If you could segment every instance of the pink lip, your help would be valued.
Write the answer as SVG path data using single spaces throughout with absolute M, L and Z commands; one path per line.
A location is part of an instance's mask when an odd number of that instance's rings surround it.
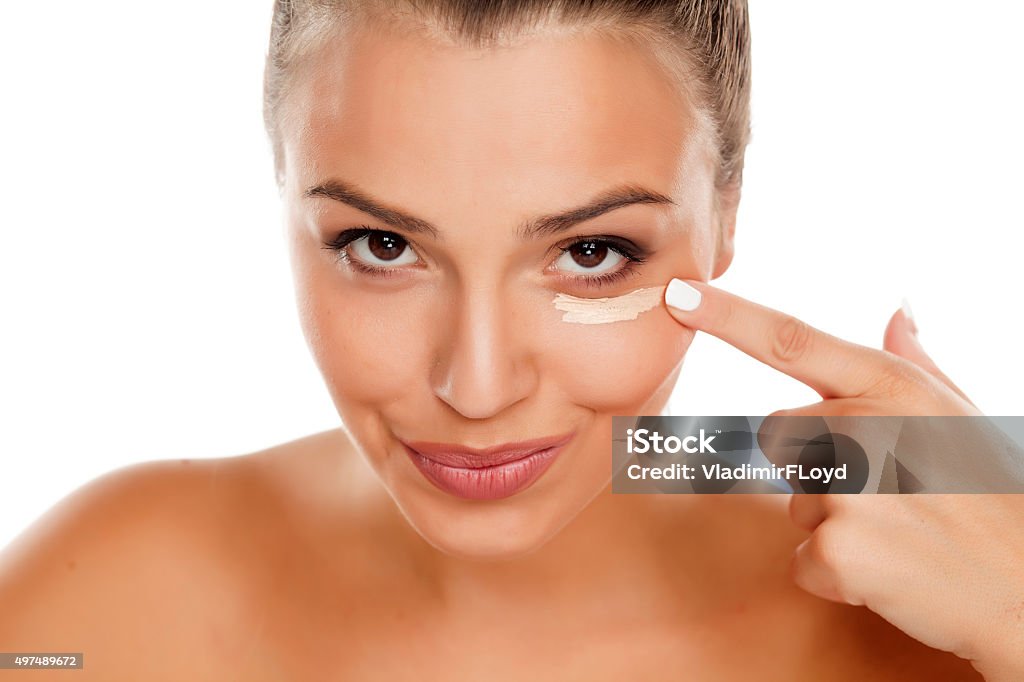
M 545 472 L 565 445 L 573 438 L 574 432 L 557 436 L 504 444 L 481 449 L 459 445 L 418 441 L 403 443 L 408 454 L 421 473 L 437 487 L 456 496 L 472 499 L 496 499 L 510 496 L 529 487 Z

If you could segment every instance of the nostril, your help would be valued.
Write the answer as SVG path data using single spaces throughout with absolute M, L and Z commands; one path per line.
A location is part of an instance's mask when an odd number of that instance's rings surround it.
M 507 356 L 476 360 L 468 355 L 452 357 L 452 362 L 446 366 L 438 365 L 442 370 L 436 377 L 434 393 L 444 402 L 463 417 L 473 419 L 484 419 L 493 417 L 523 400 L 535 390 L 534 372 L 522 367 L 518 367 Z

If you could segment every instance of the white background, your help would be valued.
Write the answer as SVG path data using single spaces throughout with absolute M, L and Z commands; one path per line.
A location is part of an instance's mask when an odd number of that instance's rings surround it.
M 0 547 L 68 492 L 112 468 L 144 460 L 241 454 L 336 426 L 336 414 L 302 340 L 294 311 L 279 205 L 261 119 L 261 82 L 271 2 L 154 3 L 53 1 L 8 3 L 3 16 L 0 183 Z M 1013 2 L 978 5 L 973 12 L 954 2 L 753 2 L 754 116 L 734 265 L 716 284 L 852 341 L 879 347 L 887 319 L 908 296 L 918 320 L 922 342 L 947 373 L 989 414 L 1022 414 L 1020 341 L 1022 140 L 1019 30 L 1024 14 Z M 817 400 L 813 391 L 706 335 L 697 335 L 671 408 L 678 414 L 764 414 Z

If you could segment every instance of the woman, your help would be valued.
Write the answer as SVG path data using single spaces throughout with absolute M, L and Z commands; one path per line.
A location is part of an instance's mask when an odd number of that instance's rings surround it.
M 237 458 L 153 462 L 110 473 L 71 496 L 5 551 L 0 569 L 0 643 L 5 651 L 82 651 L 86 679 L 833 679 L 1021 679 L 1021 605 L 1017 593 L 1021 503 L 1002 497 L 792 496 L 703 496 L 615 496 L 609 492 L 610 417 L 660 413 L 696 331 L 711 333 L 815 388 L 825 399 L 807 414 L 979 414 L 928 358 L 902 312 L 890 320 L 884 352 L 854 345 L 706 284 L 729 268 L 748 125 L 749 74 L 746 11 L 741 2 L 509 1 L 327 2 L 277 1 L 267 68 L 265 112 L 287 216 L 298 303 L 305 334 L 345 427 Z M 989 527 L 1008 528 L 1000 543 L 981 543 Z

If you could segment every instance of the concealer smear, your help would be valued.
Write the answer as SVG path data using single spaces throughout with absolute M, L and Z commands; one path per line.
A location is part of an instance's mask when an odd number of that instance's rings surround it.
M 663 298 L 665 287 L 657 286 L 637 289 L 618 297 L 594 298 L 581 298 L 559 293 L 554 297 L 554 308 L 565 312 L 561 321 L 584 324 L 602 324 L 620 321 L 635 320 L 641 313 L 651 310 L 660 304 Z

